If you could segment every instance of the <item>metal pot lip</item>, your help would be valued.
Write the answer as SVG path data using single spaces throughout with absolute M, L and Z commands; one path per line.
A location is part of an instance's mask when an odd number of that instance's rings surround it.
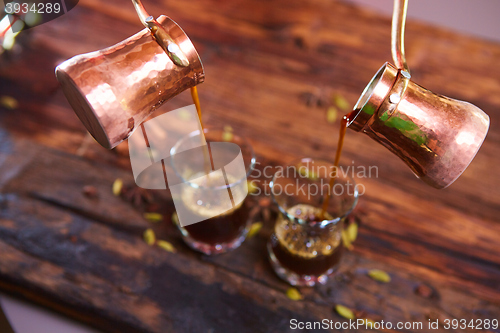
M 175 28 L 179 30 L 180 34 L 181 35 L 174 39 L 176 43 L 179 43 L 180 49 L 188 54 L 188 59 L 191 61 L 196 59 L 199 63 L 200 72 L 196 79 L 197 80 L 196 85 L 204 82 L 205 78 L 205 73 L 204 66 L 202 62 L 198 52 L 193 43 L 189 37 L 182 28 L 182 27 L 170 17 L 165 15 L 160 15 L 157 20 L 160 24 L 164 25 L 167 20 L 168 20 L 174 24 Z
M 358 131 L 362 130 L 367 121 L 372 117 L 386 98 L 395 82 L 399 71 L 390 63 L 386 62 L 375 74 L 363 91 L 354 107 L 354 114 L 348 125 L 351 129 Z

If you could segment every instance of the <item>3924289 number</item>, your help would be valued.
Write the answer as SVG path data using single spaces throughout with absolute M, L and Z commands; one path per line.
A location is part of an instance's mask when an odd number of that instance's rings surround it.
M 469 320 L 463 319 L 445 319 L 443 324 L 444 329 L 476 329 L 480 330 L 487 329 L 498 329 L 499 325 L 498 319 L 473 319 Z
M 6 4 L 4 10 L 6 14 L 26 14 L 30 12 L 40 14 L 53 14 L 51 13 L 57 14 L 61 12 L 61 4 L 56 2 L 54 3 L 46 2 L 48 3 L 23 3 L 11 2 Z

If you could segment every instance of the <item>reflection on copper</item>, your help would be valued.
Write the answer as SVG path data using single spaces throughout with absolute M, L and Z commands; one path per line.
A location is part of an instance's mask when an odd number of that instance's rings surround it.
M 111 47 L 98 51 L 76 56 L 64 62 L 56 68 L 56 75 L 69 102 L 82 122 L 95 139 L 106 148 L 113 148 L 128 137 L 154 110 L 179 93 L 204 81 L 204 70 L 200 59 L 193 45 L 187 36 L 177 24 L 166 16 L 160 16 L 158 20 L 188 59 L 189 65 L 185 67 L 176 65 L 155 40 L 148 29 L 144 29 L 138 33 Z
M 408 76 L 387 62 L 377 73 L 365 89 L 355 106 L 356 116 L 348 128 L 363 132 L 386 147 L 399 157 L 413 170 L 415 174 L 431 186 L 438 188 L 445 188 L 458 178 L 473 159 L 486 136 L 489 126 L 489 117 L 480 109 L 472 104 L 435 94 L 411 81 Z M 396 95 L 400 98 L 390 97 Z

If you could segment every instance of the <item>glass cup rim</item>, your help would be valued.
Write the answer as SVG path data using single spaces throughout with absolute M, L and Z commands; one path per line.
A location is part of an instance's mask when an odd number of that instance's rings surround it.
M 209 189 L 212 190 L 220 190 L 230 188 L 235 186 L 239 184 L 243 181 L 247 179 L 254 169 L 256 162 L 256 157 L 253 148 L 247 139 L 233 133 L 232 140 L 225 142 L 230 142 L 237 143 L 233 141 L 236 138 L 244 144 L 248 148 L 250 156 L 250 162 L 246 171 L 245 176 L 236 181 L 231 183 L 227 185 L 219 186 L 201 186 L 191 181 L 185 179 L 180 173 L 177 169 L 174 164 L 174 158 L 171 159 L 171 164 L 173 169 L 177 176 L 181 179 L 186 183 L 195 188 Z M 195 130 L 186 135 L 177 141 L 175 145 L 171 148 L 170 153 L 171 156 L 175 156 L 176 150 L 178 150 L 180 144 L 186 140 L 200 135 L 200 130 Z M 222 130 L 210 128 L 204 128 L 203 131 L 205 133 L 224 133 L 224 131 Z
M 347 216 L 351 213 L 356 206 L 359 198 L 359 193 L 356 186 L 356 183 L 352 177 L 346 174 L 340 176 L 341 178 L 349 180 L 354 184 L 354 200 L 350 208 L 348 209 L 340 215 L 330 220 L 325 220 L 312 223 L 303 219 L 297 218 L 296 216 L 292 215 L 285 210 L 278 202 L 274 193 L 273 188 L 276 182 L 276 178 L 279 172 L 278 170 L 273 176 L 273 178 L 269 185 L 271 189 L 271 194 L 273 201 L 278 207 L 279 211 L 283 214 L 289 219 L 298 223 L 302 225 L 309 225 L 314 226 L 318 225 L 322 228 L 331 225 L 335 225 L 341 221 Z M 323 159 L 307 158 L 301 158 L 303 159 L 296 160 L 291 163 L 287 164 L 287 166 L 294 166 L 304 161 L 316 161 L 334 166 L 334 163 L 328 161 Z

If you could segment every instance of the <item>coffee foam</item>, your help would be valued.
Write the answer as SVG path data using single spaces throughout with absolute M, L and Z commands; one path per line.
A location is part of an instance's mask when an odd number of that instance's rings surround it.
M 303 225 L 291 221 L 280 214 L 276 223 L 275 230 L 276 236 L 281 245 L 291 253 L 298 256 L 308 259 L 316 257 L 319 255 L 331 255 L 340 244 L 341 240 L 340 232 L 331 231 L 332 226 L 327 226 L 323 228 L 319 228 L 319 226 L 313 227 L 307 224 Z M 291 216 L 308 221 L 307 217 L 312 216 L 318 217 L 321 216 L 321 209 L 305 204 L 298 204 L 288 209 L 287 213 Z M 306 231 L 312 228 L 318 232 L 314 235 Z M 326 218 L 331 219 L 331 216 L 327 215 Z

